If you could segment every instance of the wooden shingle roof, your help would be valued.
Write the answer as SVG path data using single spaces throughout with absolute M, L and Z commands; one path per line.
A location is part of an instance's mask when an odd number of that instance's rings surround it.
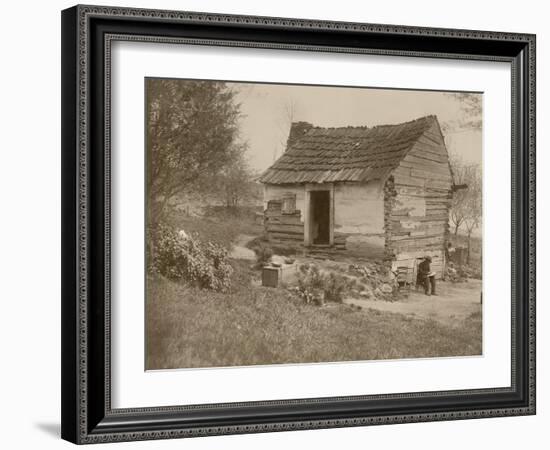
M 436 116 L 427 116 L 411 121 L 394 125 L 383 125 L 370 128 L 364 127 L 353 127 L 331 128 L 310 127 L 305 129 L 291 142 L 286 151 L 276 162 L 261 175 L 259 182 L 273 184 L 302 183 L 318 183 L 342 181 L 353 181 L 364 182 L 376 179 L 384 179 L 395 169 L 421 136 L 438 121 Z

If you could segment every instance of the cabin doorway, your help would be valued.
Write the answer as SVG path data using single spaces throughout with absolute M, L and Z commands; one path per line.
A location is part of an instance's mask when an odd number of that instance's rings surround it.
M 330 245 L 330 228 L 331 224 L 330 215 L 330 208 L 331 200 L 330 191 L 326 190 L 310 191 L 310 244 L 317 245 Z

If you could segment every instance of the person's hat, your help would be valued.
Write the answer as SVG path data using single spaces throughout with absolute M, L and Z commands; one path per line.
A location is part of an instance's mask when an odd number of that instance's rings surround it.
M 429 261 L 427 262 L 432 262 L 432 258 L 429 256 L 425 256 L 425 260 Z

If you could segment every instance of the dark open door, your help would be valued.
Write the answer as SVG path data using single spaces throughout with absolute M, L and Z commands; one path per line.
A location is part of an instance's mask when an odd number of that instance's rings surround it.
M 309 194 L 311 195 L 310 206 L 310 212 L 311 216 L 310 220 L 311 228 L 310 232 L 311 239 L 311 243 L 315 245 L 330 245 L 330 191 L 313 191 Z

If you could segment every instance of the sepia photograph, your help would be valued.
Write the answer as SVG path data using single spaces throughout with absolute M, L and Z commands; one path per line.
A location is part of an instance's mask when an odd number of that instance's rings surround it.
M 261 83 L 188 79 L 145 78 L 145 118 L 146 201 L 145 370 L 153 370 L 477 356 L 483 355 L 482 325 L 483 171 L 483 92 L 432 91 L 391 88 Z

